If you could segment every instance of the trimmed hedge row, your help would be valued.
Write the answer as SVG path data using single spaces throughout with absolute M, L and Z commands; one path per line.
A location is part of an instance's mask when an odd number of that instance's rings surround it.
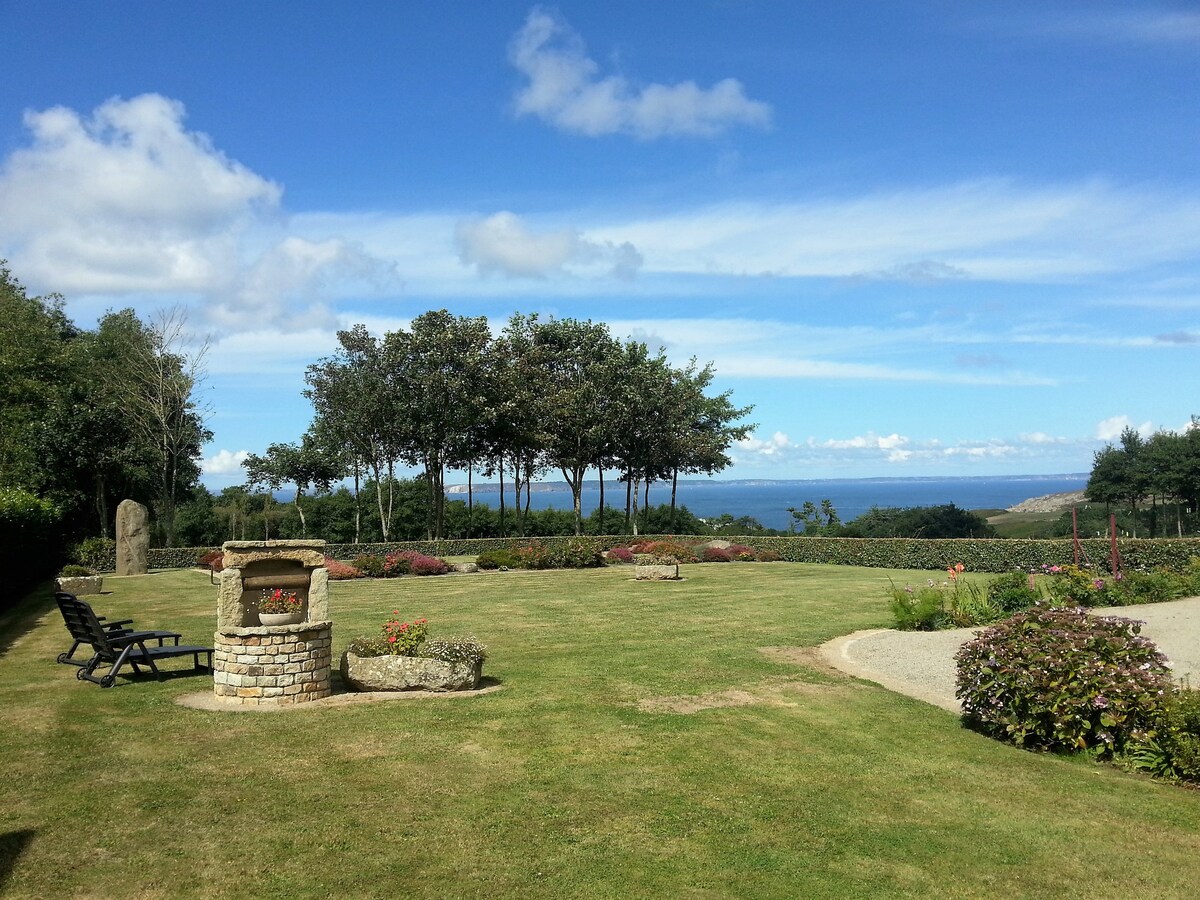
M 960 562 L 970 571 L 999 573 L 1017 570 L 1031 571 L 1043 565 L 1068 565 L 1074 560 L 1070 539 L 1040 540 L 1016 539 L 954 539 L 763 537 L 745 536 L 726 539 L 752 548 L 777 552 L 783 561 L 926 570 L 939 570 Z M 414 550 L 432 556 L 474 556 L 497 549 L 516 549 L 536 542 L 551 548 L 576 540 L 601 550 L 633 542 L 632 536 L 553 537 L 391 542 L 374 544 L 329 544 L 327 554 L 346 561 L 362 554 L 375 555 Z M 1124 569 L 1149 569 L 1160 567 L 1183 568 L 1191 557 L 1200 556 L 1200 538 L 1175 539 L 1121 539 L 1117 543 Z M 181 568 L 194 566 L 201 555 L 218 547 L 150 549 L 148 562 L 152 568 Z M 1109 545 L 1108 539 L 1082 539 L 1083 561 L 1099 571 L 1108 569 Z M 667 535 L 647 535 L 637 539 L 680 539 Z

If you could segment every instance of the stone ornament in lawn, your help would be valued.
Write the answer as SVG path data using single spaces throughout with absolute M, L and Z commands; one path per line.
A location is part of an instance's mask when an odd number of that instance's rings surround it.
M 635 580 L 642 580 L 661 581 L 668 580 L 680 580 L 678 564 L 640 564 L 635 566 Z
M 82 576 L 56 578 L 57 590 L 78 596 L 100 594 L 102 590 L 103 576 Z
M 479 660 L 453 663 L 420 657 L 388 655 L 371 657 L 359 657 L 346 650 L 341 659 L 341 674 L 346 686 L 358 691 L 386 691 L 425 690 L 438 692 L 476 690 L 480 683 L 483 661 Z
M 116 515 L 116 575 L 143 575 L 148 573 L 149 531 L 149 517 L 147 507 L 133 500 L 127 499 L 119 504 Z

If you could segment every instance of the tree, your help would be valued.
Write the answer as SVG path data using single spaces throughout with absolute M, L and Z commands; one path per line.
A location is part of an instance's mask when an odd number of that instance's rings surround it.
M 307 524 L 303 507 L 300 501 L 306 490 L 312 485 L 319 492 L 326 492 L 342 472 L 341 460 L 321 447 L 312 435 L 306 434 L 299 445 L 278 443 L 269 445 L 265 456 L 251 455 L 243 462 L 249 485 L 262 484 L 275 491 L 287 483 L 295 486 L 294 504 L 300 519 L 302 536 L 307 536 Z
M 204 426 L 205 409 L 194 401 L 193 392 L 205 377 L 204 362 L 208 347 L 205 341 L 189 350 L 192 341 L 186 330 L 186 313 L 177 307 L 158 314 L 152 323 L 133 335 L 126 360 L 128 383 L 133 388 L 125 408 L 138 436 L 150 450 L 155 474 L 154 501 L 165 546 L 173 546 L 175 539 L 174 519 L 179 496 L 198 480 L 200 472 L 198 462 L 203 444 L 213 436 Z

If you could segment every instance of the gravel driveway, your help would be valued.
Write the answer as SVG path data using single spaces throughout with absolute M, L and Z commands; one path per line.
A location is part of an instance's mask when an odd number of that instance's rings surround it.
M 827 642 L 818 649 L 831 665 L 851 675 L 878 683 L 889 689 L 957 713 L 962 709 L 955 695 L 955 669 L 953 657 L 959 647 L 980 629 L 965 628 L 934 632 L 907 632 L 885 629 L 858 632 Z M 1154 641 L 1170 662 L 1176 678 L 1188 676 L 1200 687 L 1200 596 L 1164 603 L 1099 609 L 1092 611 L 1096 615 L 1125 617 L 1144 621 L 1142 635 Z

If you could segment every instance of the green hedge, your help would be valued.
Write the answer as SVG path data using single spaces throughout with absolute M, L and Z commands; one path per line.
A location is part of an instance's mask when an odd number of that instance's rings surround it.
M 20 595 L 20 590 L 55 571 L 62 562 L 63 548 L 61 529 L 61 513 L 53 503 L 22 490 L 9 488 L 0 488 L 0 565 L 6 576 L 6 590 L 0 598 L 0 607 L 6 606 Z
M 938 570 L 961 562 L 969 571 L 1001 573 L 1019 569 L 1030 572 L 1044 564 L 1065 565 L 1074 562 L 1071 540 L 858 538 L 774 537 L 743 536 L 725 539 L 761 550 L 774 550 L 784 561 L 927 570 Z M 536 541 L 551 548 L 580 539 L 600 550 L 633 542 L 632 536 L 585 536 L 581 538 L 569 537 L 506 538 L 327 545 L 326 552 L 335 558 L 348 561 L 361 554 L 380 555 L 401 550 L 413 550 L 432 556 L 474 556 L 495 549 L 516 549 Z M 1191 557 L 1200 557 L 1200 538 L 1176 539 L 1119 539 L 1118 547 L 1124 568 L 1183 567 Z M 178 568 L 194 566 L 200 556 L 218 547 L 150 549 L 149 563 L 152 568 Z M 1109 543 L 1107 539 L 1082 540 L 1083 561 L 1099 571 L 1108 569 Z M 640 539 L 668 539 L 668 535 L 640 536 Z

